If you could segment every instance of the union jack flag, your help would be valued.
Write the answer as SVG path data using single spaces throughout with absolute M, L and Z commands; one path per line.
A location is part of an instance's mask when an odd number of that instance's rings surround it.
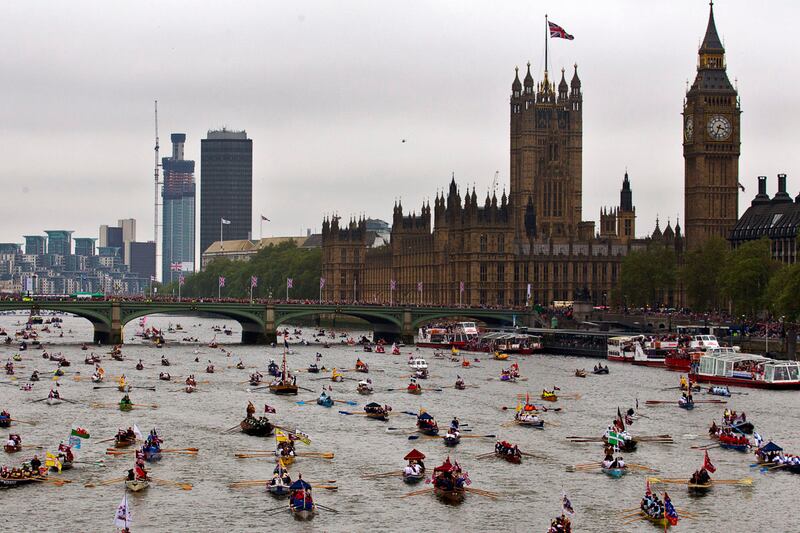
M 395 290 L 396 288 L 396 281 L 392 279 L 391 281 L 390 279 L 390 290 Z
M 178 282 L 179 280 L 179 285 L 182 286 L 185 284 L 185 278 L 183 274 L 180 274 L 179 277 Z
M 320 278 L 320 289 L 325 288 L 326 278 Z
M 465 286 L 463 281 L 462 280 L 459 284 L 459 290 L 462 294 L 465 290 Z
M 257 276 L 251 276 L 251 278 L 250 282 L 251 288 L 253 288 L 257 287 L 258 283 L 258 279 Z
M 418 282 L 417 284 L 417 288 L 418 292 L 422 293 L 423 291 L 423 282 Z
M 221 276 L 219 276 L 218 281 L 218 286 L 220 287 L 224 287 L 225 285 L 225 277 Z
M 287 278 L 287 288 L 293 288 L 293 278 Z
M 552 22 L 548 22 L 549 30 L 551 38 L 560 38 L 569 40 L 573 40 L 575 38 L 566 32 L 562 27 Z
M 180 262 L 174 262 L 170 264 L 170 270 L 176 272 L 180 272 L 182 269 L 182 263 Z

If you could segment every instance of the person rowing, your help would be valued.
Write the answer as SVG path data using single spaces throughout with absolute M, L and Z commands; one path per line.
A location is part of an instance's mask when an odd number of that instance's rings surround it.
M 194 374 L 192 374 L 186 378 L 185 383 L 186 385 L 194 387 L 198 384 L 197 383 Z
M 703 467 L 693 473 L 689 481 L 690 484 L 695 485 L 705 485 L 711 482 L 710 476 L 707 470 Z

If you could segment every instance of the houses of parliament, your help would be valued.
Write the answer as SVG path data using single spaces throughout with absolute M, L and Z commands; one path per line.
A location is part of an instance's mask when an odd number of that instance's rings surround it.
M 447 191 L 409 214 L 400 202 L 394 205 L 390 243 L 373 248 L 366 219 L 325 218 L 322 224 L 324 300 L 433 305 L 522 306 L 580 299 L 601 305 L 609 303 L 611 292 L 619 280 L 622 260 L 633 251 L 656 245 L 673 247 L 678 256 L 704 242 L 711 234 L 727 237 L 738 218 L 739 103 L 737 93 L 727 77 L 724 50 L 715 26 L 712 4 L 704 39 L 700 47 L 695 81 L 686 93 L 683 108 L 683 139 L 685 203 L 684 230 L 678 221 L 661 229 L 658 219 L 649 237 L 636 238 L 636 211 L 631 180 L 626 172 L 621 181 L 619 205 L 601 209 L 599 224 L 582 219 L 583 91 L 576 64 L 568 79 L 563 68 L 558 82 L 545 70 L 541 80 L 535 81 L 529 65 L 521 81 L 518 69 L 510 89 L 510 192 L 479 198 L 474 188 L 461 190 L 452 178 Z M 667 305 L 683 305 L 680 289 L 665 297 Z

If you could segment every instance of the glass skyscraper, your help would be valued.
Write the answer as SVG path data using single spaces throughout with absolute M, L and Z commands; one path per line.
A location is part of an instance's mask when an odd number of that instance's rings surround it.
M 196 188 L 194 177 L 195 161 L 184 159 L 184 146 L 186 135 L 182 133 L 171 134 L 172 149 L 172 157 L 162 158 L 163 180 L 162 198 L 163 202 L 162 269 L 162 282 L 167 283 L 178 279 L 179 273 L 171 268 L 172 264 L 180 264 L 181 271 L 195 271 L 195 210 Z
M 214 242 L 220 240 L 220 222 L 223 218 L 231 223 L 223 226 L 223 240 L 242 240 L 251 238 L 252 224 L 252 140 L 248 139 L 245 131 L 232 131 L 224 129 L 216 131 L 209 131 L 206 139 L 201 140 L 201 183 L 200 216 L 200 255 Z

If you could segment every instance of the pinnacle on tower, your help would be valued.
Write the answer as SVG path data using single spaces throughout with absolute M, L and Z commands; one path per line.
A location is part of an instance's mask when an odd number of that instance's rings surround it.
M 724 48 L 718 35 L 714 18 L 713 5 L 713 1 L 710 1 L 710 7 L 709 18 L 706 32 L 702 43 L 700 49 L 701 52 L 716 53 L 724 53 Z
M 515 66 L 515 78 L 513 82 L 512 83 L 512 95 L 517 96 L 521 93 L 522 87 L 518 74 L 519 68 Z
M 534 82 L 530 69 L 531 64 L 528 61 L 527 66 L 527 71 L 526 75 L 524 79 L 524 85 L 526 94 L 529 94 L 533 92 L 533 88 Z

